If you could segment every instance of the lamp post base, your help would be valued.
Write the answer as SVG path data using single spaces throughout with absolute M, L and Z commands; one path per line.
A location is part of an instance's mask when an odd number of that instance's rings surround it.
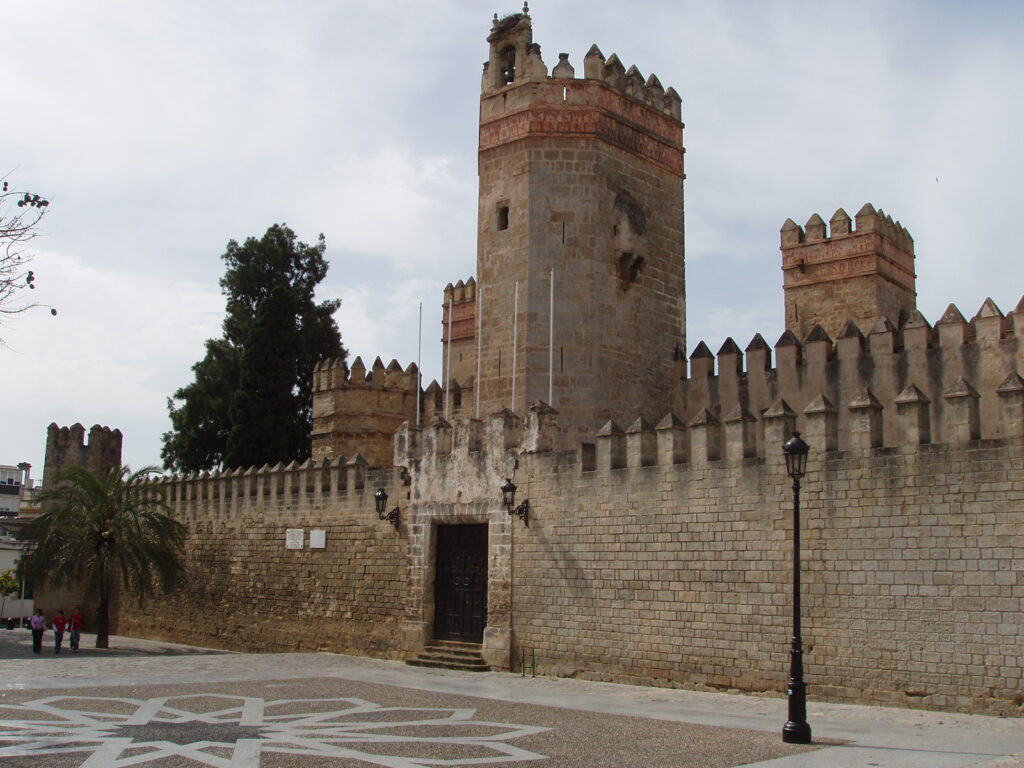
M 788 686 L 788 712 L 789 718 L 783 727 L 782 736 L 783 742 L 795 744 L 807 744 L 811 742 L 811 729 L 807 721 L 806 712 L 806 686 L 802 679 L 802 667 L 799 650 L 794 649 L 794 654 L 798 679 L 791 679 Z
M 811 728 L 807 722 L 800 722 L 788 721 L 784 726 L 782 733 L 782 739 L 784 743 L 799 744 L 807 744 L 811 743 Z

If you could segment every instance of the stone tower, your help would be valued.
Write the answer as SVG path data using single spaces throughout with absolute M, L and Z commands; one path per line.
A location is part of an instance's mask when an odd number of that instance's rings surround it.
M 442 359 L 442 382 L 454 381 L 463 387 L 471 385 L 475 375 L 476 349 L 476 280 L 471 277 L 466 281 L 459 280 L 454 286 L 450 282 L 444 289 L 444 297 L 442 323 L 442 340 L 444 352 Z M 449 372 L 449 361 L 452 367 Z
M 121 465 L 123 435 L 119 430 L 95 425 L 89 430 L 87 442 L 84 425 L 77 423 L 69 427 L 60 427 L 54 422 L 48 426 L 44 461 L 43 482 L 44 488 L 52 485 L 58 472 L 70 466 L 80 466 L 104 478 L 115 468 Z
M 635 66 L 626 70 L 615 54 L 606 60 L 595 44 L 585 56 L 580 79 L 564 53 L 550 75 L 532 38 L 531 19 L 526 6 L 522 12 L 494 20 L 489 38 L 489 58 L 484 66 L 480 112 L 477 289 L 476 309 L 480 312 L 480 391 L 482 416 L 505 407 L 522 414 L 534 400 L 549 401 L 549 365 L 554 374 L 551 401 L 574 437 L 591 431 L 609 419 L 659 418 L 670 409 L 676 359 L 686 347 L 683 224 L 683 147 L 679 97 L 673 88 L 665 90 L 653 74 L 645 80 Z
M 783 259 L 786 328 L 802 340 L 819 323 L 833 339 L 839 334 L 848 320 L 853 320 L 862 328 L 868 329 L 882 315 L 898 325 L 916 309 L 914 241 L 903 226 L 868 203 L 856 215 L 856 229 L 851 228 L 852 220 L 841 207 L 830 219 L 828 227 L 818 214 L 813 214 L 802 229 L 791 219 L 787 219 L 781 230 L 781 248 Z

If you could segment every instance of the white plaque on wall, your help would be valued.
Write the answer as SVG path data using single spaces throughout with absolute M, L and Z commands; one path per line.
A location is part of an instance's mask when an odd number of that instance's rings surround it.
M 326 545 L 326 532 L 323 530 L 311 530 L 309 536 L 309 545 L 311 549 L 324 549 Z
M 286 549 L 303 549 L 304 543 L 304 529 L 286 529 Z

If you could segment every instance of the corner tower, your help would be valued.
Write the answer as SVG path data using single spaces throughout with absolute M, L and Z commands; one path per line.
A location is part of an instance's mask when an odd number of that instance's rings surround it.
M 789 218 L 780 230 L 784 280 L 786 328 L 802 340 L 819 324 L 834 339 L 850 319 L 864 329 L 880 317 L 885 317 L 899 326 L 916 308 L 916 283 L 914 241 L 910 234 L 899 222 L 867 203 L 855 214 L 856 229 L 848 214 L 841 208 L 834 213 L 828 224 L 815 212 L 802 228 Z
M 535 400 L 550 401 L 574 435 L 588 433 L 607 420 L 633 419 L 638 412 L 654 421 L 670 409 L 676 357 L 685 349 L 685 303 L 683 225 L 683 147 L 679 97 L 673 88 L 665 89 L 653 74 L 645 80 L 636 67 L 625 68 L 615 54 L 606 60 L 595 44 L 583 59 L 583 78 L 579 78 L 565 53 L 549 75 L 534 38 L 527 6 L 522 12 L 493 20 L 483 77 L 480 113 L 477 308 L 480 313 L 480 395 L 483 415 L 505 407 L 521 413 Z

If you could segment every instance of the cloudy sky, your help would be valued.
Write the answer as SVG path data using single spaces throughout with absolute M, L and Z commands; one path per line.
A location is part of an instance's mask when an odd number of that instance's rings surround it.
M 123 430 L 128 464 L 159 464 L 160 435 L 168 428 L 165 398 L 189 380 L 205 339 L 219 335 L 224 302 L 218 288 L 224 245 L 285 221 L 308 243 L 324 232 L 332 268 L 319 296 L 343 300 L 337 319 L 351 356 L 415 361 L 418 305 L 423 302 L 425 380 L 440 376 L 440 303 L 443 284 L 473 275 L 475 262 L 476 131 L 480 76 L 491 16 L 519 10 L 470 0 L 333 0 L 220 2 L 216 0 L 51 0 L 0 3 L 0 70 L 5 73 L 4 115 L 0 121 L 0 174 L 53 200 L 36 250 L 37 299 L 59 309 L 19 315 L 0 329 L 1 464 L 30 461 L 41 476 L 46 424 L 99 423 Z M 758 330 L 772 343 L 783 330 L 778 230 L 788 216 L 802 224 L 815 211 L 827 220 L 839 206 L 853 214 L 868 200 L 901 221 L 916 239 L 919 307 L 933 323 L 952 301 L 970 318 L 989 295 L 1007 313 L 1024 295 L 1024 264 L 1017 226 L 1022 206 L 1024 114 L 1024 5 L 1018 2 L 703 0 L 636 0 L 630 3 L 534 0 L 534 34 L 549 68 L 567 51 L 578 72 L 592 42 L 682 95 L 686 154 L 688 341 L 690 350 L 703 338 L 714 351 L 730 335 L 743 347 Z

